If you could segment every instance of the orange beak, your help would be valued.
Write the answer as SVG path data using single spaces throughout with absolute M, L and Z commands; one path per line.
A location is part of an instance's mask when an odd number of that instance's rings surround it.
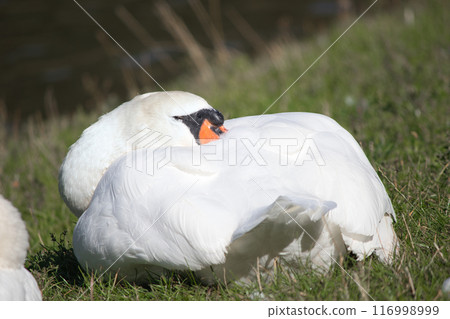
M 218 129 L 223 133 L 228 131 L 227 130 L 223 125 L 219 127 L 212 125 L 209 121 L 205 119 L 200 129 L 199 136 L 200 144 L 205 144 L 217 139 L 219 139 L 219 134 L 221 133 L 217 134 L 213 129 L 213 128 Z
M 224 133 L 228 131 L 223 125 L 218 128 Z

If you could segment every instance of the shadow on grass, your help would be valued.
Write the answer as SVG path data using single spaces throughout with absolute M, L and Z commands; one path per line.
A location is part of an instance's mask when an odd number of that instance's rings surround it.
M 307 264 L 292 265 L 292 269 L 287 265 L 279 264 L 277 274 L 270 273 L 262 277 L 258 287 L 256 281 L 250 284 L 237 284 L 216 282 L 212 284 L 204 284 L 194 272 L 186 271 L 168 271 L 159 277 L 148 273 L 149 283 L 140 283 L 128 282 L 116 274 L 106 274 L 102 276 L 95 272 L 85 272 L 78 263 L 71 246 L 71 242 L 66 238 L 66 232 L 62 232 L 58 237 L 51 233 L 52 244 L 43 246 L 41 251 L 29 257 L 27 261 L 27 268 L 34 273 L 42 275 L 42 285 L 49 291 L 57 291 L 63 300 L 128 300 L 139 291 L 139 299 L 152 300 L 259 300 L 259 295 L 254 295 L 254 291 L 259 291 L 264 287 L 266 297 L 260 297 L 266 300 L 287 298 L 292 300 L 300 297 L 314 300 L 326 297 L 321 293 L 311 296 L 311 287 L 321 287 L 329 292 L 337 287 L 331 282 L 336 281 L 340 283 L 344 282 L 351 288 L 350 293 L 346 290 L 346 299 L 355 299 L 359 298 L 357 287 L 353 285 L 353 281 L 350 277 L 357 266 L 356 256 L 350 254 L 340 261 L 340 267 L 336 266 L 325 273 L 316 273 L 311 265 Z
M 95 280 L 99 279 L 99 274 L 95 273 L 90 274 L 83 270 L 77 261 L 70 243 L 66 238 L 67 232 L 63 231 L 58 238 L 53 234 L 50 234 L 52 242 L 51 246 L 41 245 L 42 250 L 35 254 L 28 257 L 26 265 L 26 268 L 33 272 L 44 273 L 53 278 L 58 283 L 66 283 L 82 287 L 86 287 L 86 280 L 93 276 Z M 168 287 L 180 285 L 188 286 L 196 286 L 201 285 L 199 280 L 193 272 L 184 271 L 182 272 L 171 271 L 159 277 L 156 277 L 149 274 L 149 283 L 132 283 L 148 290 L 152 290 L 152 285 L 159 285 Z M 113 282 L 114 280 L 114 274 L 107 274 L 103 280 Z M 118 283 L 124 280 L 119 278 Z
M 84 286 L 84 278 L 85 274 L 80 267 L 75 256 L 72 248 L 66 237 L 67 232 L 65 231 L 59 235 L 59 240 L 54 234 L 50 234 L 52 242 L 52 244 L 48 246 L 42 245 L 42 250 L 34 255 L 28 257 L 27 263 L 27 267 L 29 270 L 47 274 L 53 278 L 58 282 L 64 282 L 80 286 Z

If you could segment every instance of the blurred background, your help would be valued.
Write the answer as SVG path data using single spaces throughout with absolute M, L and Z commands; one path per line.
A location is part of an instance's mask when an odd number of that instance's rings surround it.
M 271 54 L 269 43 L 280 43 L 313 36 L 323 31 L 333 23 L 355 17 L 364 11 L 374 1 L 356 0 L 244 0 L 179 0 L 163 1 L 137 0 L 93 1 L 79 0 L 79 4 L 97 20 L 124 49 L 164 87 L 169 82 L 187 72 L 192 72 L 205 79 L 214 77 L 210 64 L 226 64 L 232 55 L 243 52 L 253 57 L 262 54 Z M 142 71 L 87 15 L 74 1 L 46 0 L 37 3 L 31 0 L 0 0 L 0 107 L 8 125 L 17 126 L 30 116 L 47 117 L 51 114 L 70 113 L 79 108 L 87 110 L 94 108 L 113 96 L 115 101 L 124 101 L 138 93 L 160 90 L 153 80 Z M 404 2 L 399 0 L 378 2 L 369 15 L 381 10 L 389 9 Z

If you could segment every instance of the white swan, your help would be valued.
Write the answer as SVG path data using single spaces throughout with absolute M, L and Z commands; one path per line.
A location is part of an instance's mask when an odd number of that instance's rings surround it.
M 28 247 L 28 234 L 25 225 L 17 209 L 8 201 L 0 195 L 0 301 L 10 300 L 18 300 L 35 301 L 42 300 L 42 296 L 38 286 L 34 278 L 29 271 L 24 268 L 24 263 Z
M 215 279 L 250 279 L 257 262 L 263 267 L 271 268 L 274 257 L 280 256 L 288 262 L 310 259 L 317 266 L 328 267 L 338 255 L 346 252 L 346 247 L 361 259 L 374 252 L 384 262 L 390 262 L 398 244 L 391 218 L 396 216 L 383 185 L 358 144 L 349 133 L 328 117 L 309 113 L 290 113 L 233 119 L 224 123 L 229 131 L 224 135 L 223 117 L 200 97 L 184 92 L 170 92 L 139 96 L 106 115 L 85 131 L 80 139 L 72 147 L 61 168 L 60 188 L 64 199 L 77 215 L 88 206 L 75 227 L 73 243 L 75 255 L 83 267 L 100 270 L 118 271 L 129 280 L 146 281 L 149 273 L 159 274 L 165 269 L 195 269 L 206 282 Z M 216 141 L 199 146 L 194 141 L 205 136 Z M 159 143 L 155 143 L 153 130 L 158 131 Z
M 149 147 L 157 148 L 167 141 L 163 138 L 153 140 L 154 144 L 138 143 L 148 129 L 161 133 L 161 136 L 170 136 L 170 145 L 190 146 L 194 138 L 188 127 L 180 121 L 174 120 L 174 116 L 190 114 L 201 109 L 208 110 L 211 117 L 216 113 L 221 116 L 219 112 L 215 111 L 205 100 L 195 95 L 184 92 L 171 92 L 170 94 L 155 92 L 137 96 L 129 102 L 124 103 L 112 111 L 104 115 L 95 123 L 86 129 L 78 141 L 72 145 L 60 169 L 59 176 L 59 190 L 63 199 L 72 212 L 78 217 L 86 210 L 96 187 L 101 178 L 112 162 L 130 150 L 130 148 Z M 195 119 L 188 117 L 195 124 Z

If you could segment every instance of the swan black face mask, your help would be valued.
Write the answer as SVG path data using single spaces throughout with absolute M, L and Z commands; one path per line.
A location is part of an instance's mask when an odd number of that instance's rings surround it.
M 203 109 L 189 115 L 179 116 L 174 116 L 175 119 L 183 122 L 190 130 L 192 134 L 196 140 L 198 144 L 205 144 L 213 140 L 218 139 L 221 134 L 228 130 L 223 126 L 224 118 L 222 114 L 218 111 L 214 109 Z

